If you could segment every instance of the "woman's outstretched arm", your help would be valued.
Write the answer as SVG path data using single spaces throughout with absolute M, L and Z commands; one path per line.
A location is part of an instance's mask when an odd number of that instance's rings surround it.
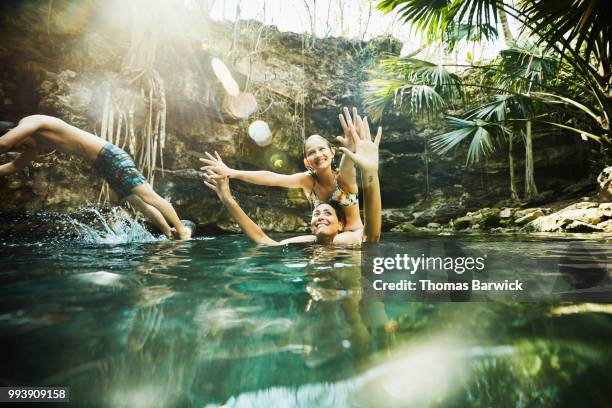
M 217 195 L 221 201 L 245 234 L 251 241 L 257 244 L 263 244 L 269 246 L 279 245 L 279 242 L 273 240 L 263 232 L 263 230 L 245 213 L 233 197 L 230 190 L 228 177 L 215 175 L 209 172 L 204 178 L 204 184 L 217 193 Z
M 381 233 L 381 207 L 380 186 L 378 176 L 379 154 L 379 145 L 382 134 L 382 128 L 379 127 L 375 139 L 372 141 L 367 118 L 363 122 L 363 127 L 361 132 L 351 131 L 357 148 L 355 153 L 343 147 L 340 149 L 354 161 L 361 171 L 362 186 L 364 195 L 364 211 L 365 217 L 363 242 L 379 242 Z
M 352 119 L 347 107 L 344 107 L 342 113 L 338 115 L 340 123 L 343 130 L 344 136 L 338 136 L 336 139 L 342 146 L 354 152 L 355 148 L 354 142 L 350 132 L 353 130 L 359 130 L 355 128 L 361 126 L 362 122 L 355 107 L 352 110 L 353 115 Z M 344 190 L 353 193 L 357 193 L 358 191 L 356 169 L 352 159 L 344 153 L 340 161 L 338 180 Z
M 200 161 L 207 165 L 200 169 L 211 172 L 216 174 L 258 185 L 271 186 L 290 188 L 300 188 L 309 191 L 312 185 L 312 176 L 306 172 L 288 175 L 280 174 L 268 171 L 249 171 L 233 169 L 224 164 L 217 152 L 215 152 L 215 157 L 205 151 L 207 158 L 200 158 Z

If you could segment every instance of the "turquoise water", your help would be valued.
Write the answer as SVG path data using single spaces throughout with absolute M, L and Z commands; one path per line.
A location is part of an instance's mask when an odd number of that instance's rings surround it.
M 490 302 L 486 303 L 435 303 L 369 300 L 361 298 L 360 250 L 302 246 L 274 248 L 253 247 L 242 235 L 209 236 L 185 243 L 164 241 L 132 225 L 130 235 L 103 228 L 96 236 L 83 233 L 76 237 L 15 244 L 5 240 L 0 247 L 0 332 L 3 354 L 0 376 L 2 385 L 54 385 L 71 387 L 71 406 L 147 407 L 156 406 L 321 407 L 367 406 L 393 407 L 416 406 L 456 407 L 609 406 L 612 381 L 610 341 L 612 334 L 612 306 L 604 304 Z M 425 241 L 449 239 L 505 256 L 509 265 L 524 259 L 526 251 L 541 256 L 533 265 L 566 248 L 572 239 L 467 236 L 418 238 L 399 234 L 384 234 L 382 245 L 393 243 L 409 248 Z M 606 240 L 589 244 L 607 246 Z

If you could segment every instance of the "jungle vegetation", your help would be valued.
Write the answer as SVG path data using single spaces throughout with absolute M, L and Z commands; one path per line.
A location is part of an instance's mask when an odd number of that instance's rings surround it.
M 408 26 L 423 38 L 421 48 L 406 56 L 389 55 L 381 61 L 366 95 L 367 110 L 376 119 L 387 109 L 415 115 L 445 115 L 450 131 L 432 138 L 431 147 L 439 153 L 446 153 L 464 141 L 469 141 L 467 164 L 476 163 L 499 146 L 507 145 L 511 198 L 518 199 L 514 173 L 513 149 L 516 142 L 523 142 L 525 150 L 525 199 L 533 198 L 538 192 L 534 177 L 532 134 L 534 129 L 558 128 L 596 144 L 601 152 L 608 155 L 612 140 L 609 123 L 612 112 L 612 65 L 610 61 L 612 33 L 610 20 L 605 17 L 607 2 L 600 0 L 522 0 L 513 3 L 509 0 L 380 0 L 376 7 L 385 12 L 395 11 Z M 499 35 L 503 36 L 505 46 L 494 59 L 476 60 L 468 54 L 467 63 L 458 64 L 450 58 L 459 41 L 481 43 L 494 39 Z M 519 24 L 518 34 L 513 35 L 508 22 L 509 17 Z M 436 59 L 421 56 L 426 54 L 431 55 L 431 48 L 438 50 Z M 462 112 L 454 117 L 448 112 Z

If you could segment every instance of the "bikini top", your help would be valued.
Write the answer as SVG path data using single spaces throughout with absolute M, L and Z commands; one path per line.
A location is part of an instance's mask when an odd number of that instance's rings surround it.
M 358 204 L 358 194 L 344 191 L 340 186 L 335 175 L 334 178 L 335 187 L 332 193 L 328 199 L 324 201 L 319 199 L 316 194 L 314 189 L 316 185 L 317 179 L 313 174 L 314 182 L 313 187 L 308 197 L 310 202 L 311 202 L 312 208 L 316 208 L 319 205 L 324 202 L 336 202 L 339 206 L 343 207 L 350 206 Z

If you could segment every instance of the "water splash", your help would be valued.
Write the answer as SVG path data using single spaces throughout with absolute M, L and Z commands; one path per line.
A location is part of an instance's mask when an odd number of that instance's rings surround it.
M 114 244 L 161 241 L 166 239 L 163 235 L 159 236 L 155 236 L 150 232 L 140 223 L 120 207 L 114 207 L 105 215 L 95 208 L 88 209 L 94 217 L 94 223 L 85 223 L 74 220 L 74 226 L 80 237 L 80 242 L 88 244 Z
M 120 244 L 165 241 L 165 236 L 151 233 L 142 222 L 136 219 L 121 207 L 115 207 L 108 209 L 101 209 L 93 207 L 79 209 L 76 213 L 70 215 L 66 214 L 39 212 L 32 214 L 22 214 L 4 215 L 0 224 L 0 245 L 7 246 L 36 246 L 59 245 L 63 246 L 71 244 L 80 245 Z

